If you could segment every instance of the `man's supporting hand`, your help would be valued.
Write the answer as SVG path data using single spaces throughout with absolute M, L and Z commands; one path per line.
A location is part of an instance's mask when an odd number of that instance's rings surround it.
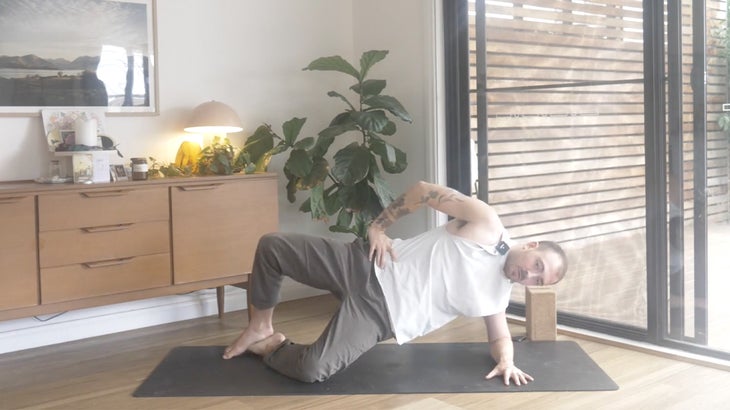
M 512 363 L 499 362 L 490 373 L 486 375 L 485 379 L 491 379 L 496 376 L 503 376 L 505 386 L 506 385 L 510 385 L 510 381 L 519 386 L 526 384 L 534 380 L 533 377 L 519 369 Z

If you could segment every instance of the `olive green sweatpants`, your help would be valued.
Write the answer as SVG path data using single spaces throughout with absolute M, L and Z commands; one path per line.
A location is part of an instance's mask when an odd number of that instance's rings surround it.
M 362 239 L 349 243 L 309 235 L 273 233 L 265 235 L 260 239 L 255 256 L 249 287 L 250 302 L 258 309 L 273 308 L 279 302 L 279 292 L 284 275 L 315 288 L 329 291 L 340 300 L 340 305 L 324 331 L 314 343 L 308 345 L 296 344 L 288 340 L 272 353 L 264 357 L 264 362 L 273 369 L 289 377 L 306 382 L 322 381 L 346 367 L 379 342 L 394 337 L 384 297 L 371 263 L 367 256 L 368 249 Z

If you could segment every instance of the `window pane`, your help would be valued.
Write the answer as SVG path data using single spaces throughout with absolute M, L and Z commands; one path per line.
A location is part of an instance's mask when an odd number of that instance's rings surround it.
M 646 327 L 646 281 L 642 18 L 641 1 L 551 1 L 522 2 L 486 1 L 487 123 L 488 176 L 473 175 L 488 192 L 487 199 L 498 211 L 514 239 L 549 239 L 559 241 L 569 254 L 570 266 L 568 277 L 557 287 L 559 311 L 644 328 Z M 474 69 L 471 74 L 474 93 L 472 129 L 476 129 L 476 73 Z M 513 300 L 524 301 L 522 287 L 516 287 Z M 472 39 L 476 36 L 473 18 Z

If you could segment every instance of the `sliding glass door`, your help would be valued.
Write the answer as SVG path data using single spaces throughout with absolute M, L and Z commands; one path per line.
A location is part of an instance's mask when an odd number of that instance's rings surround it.
M 729 156 L 730 113 L 728 92 L 727 11 L 726 0 L 679 0 L 663 3 L 652 0 L 535 0 L 529 1 L 445 0 L 449 150 L 449 183 L 494 205 L 514 239 L 551 239 L 560 242 L 570 255 L 570 274 L 557 286 L 559 322 L 625 337 L 723 356 L 730 348 L 730 332 L 725 325 L 730 301 L 723 293 L 730 289 L 722 255 L 730 241 Z M 524 292 L 516 289 L 512 298 L 515 313 L 523 309 Z
M 684 1 L 667 2 L 664 9 L 653 10 L 655 22 L 659 23 L 661 16 L 667 20 L 661 25 L 666 27 L 666 63 L 663 75 L 666 81 L 666 153 L 654 152 L 655 161 L 666 161 L 666 178 L 658 173 L 656 177 L 666 181 L 667 274 L 659 266 L 655 269 L 656 277 L 667 279 L 656 281 L 657 306 L 666 299 L 666 306 L 657 311 L 655 336 L 687 350 L 701 350 L 705 347 L 730 353 L 730 329 L 727 318 L 730 311 L 730 300 L 726 296 L 730 283 L 727 279 L 726 245 L 730 244 L 730 212 L 728 196 L 728 132 L 723 130 L 723 126 L 730 130 L 730 117 L 722 110 L 728 99 L 727 7 L 726 1 Z M 655 226 L 653 239 L 661 240 L 663 233 L 660 226 Z M 656 129 L 657 137 L 663 131 Z M 666 297 L 660 294 L 664 288 Z

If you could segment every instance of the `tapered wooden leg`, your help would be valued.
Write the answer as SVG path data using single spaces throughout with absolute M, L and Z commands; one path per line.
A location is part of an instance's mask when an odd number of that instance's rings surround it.
M 225 307 L 225 288 L 224 286 L 220 286 L 216 288 L 217 305 L 218 311 L 218 318 L 222 318 L 224 313 Z
M 221 286 L 216 288 L 216 293 L 218 313 L 218 317 L 222 319 L 225 309 L 225 286 Z M 238 283 L 230 285 L 246 290 L 247 295 L 247 312 L 250 321 L 251 311 L 251 305 L 249 296 L 249 281 Z

